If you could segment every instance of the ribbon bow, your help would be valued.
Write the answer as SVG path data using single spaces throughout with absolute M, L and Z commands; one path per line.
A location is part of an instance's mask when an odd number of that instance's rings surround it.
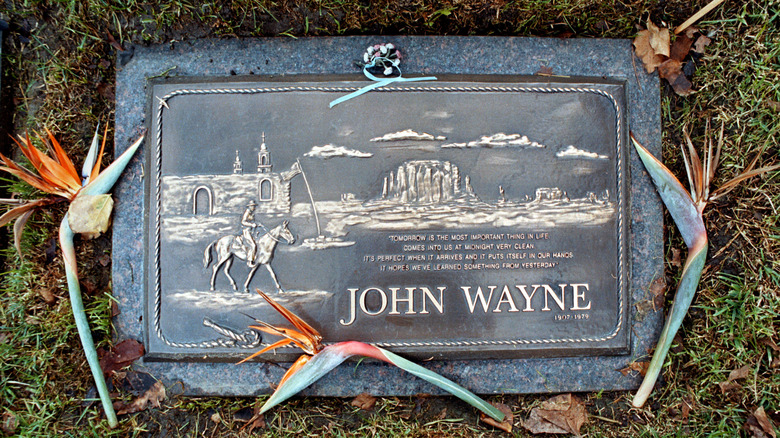
M 399 66 L 400 62 L 399 53 L 393 44 L 388 44 L 369 47 L 364 55 L 364 60 L 366 63 L 363 68 L 363 74 L 374 83 L 365 86 L 354 92 L 336 99 L 330 102 L 329 107 L 331 108 L 338 104 L 363 94 L 374 89 L 388 85 L 395 82 L 411 82 L 433 80 L 438 80 L 433 76 L 410 78 L 403 77 Z M 394 70 L 398 70 L 398 76 L 386 78 L 378 78 L 368 70 L 375 67 L 384 67 L 383 74 L 388 77 Z

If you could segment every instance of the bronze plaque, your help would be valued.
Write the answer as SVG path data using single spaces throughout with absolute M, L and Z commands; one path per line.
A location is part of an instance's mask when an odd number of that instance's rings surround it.
M 156 82 L 150 88 L 150 138 L 145 175 L 148 210 L 146 221 L 146 333 L 149 358 L 229 360 L 276 340 L 246 329 L 252 317 L 276 324 L 285 323 L 253 290 L 262 290 L 321 330 L 326 343 L 354 339 L 369 342 L 417 357 L 514 357 L 624 354 L 629 350 L 627 203 L 625 83 L 587 78 L 539 82 L 538 78 L 454 76 L 428 83 L 396 84 L 380 88 L 330 109 L 327 103 L 367 83 L 336 77 L 271 80 Z M 290 360 L 296 349 L 282 349 L 268 360 Z

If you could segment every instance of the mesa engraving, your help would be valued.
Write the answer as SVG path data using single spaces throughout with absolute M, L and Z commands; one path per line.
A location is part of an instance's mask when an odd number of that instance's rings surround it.
M 147 162 L 147 314 L 149 355 L 169 359 L 192 357 L 203 352 L 216 359 L 274 342 L 247 328 L 253 317 L 272 323 L 282 322 L 254 291 L 259 288 L 312 323 L 329 342 L 357 339 L 411 354 L 440 357 L 509 357 L 618 354 L 627 351 L 627 243 L 624 84 L 597 80 L 543 84 L 520 80 L 497 83 L 464 76 L 455 81 L 385 87 L 328 110 L 327 102 L 361 84 L 325 79 L 314 82 L 159 82 L 152 85 L 150 104 L 152 144 Z M 283 353 L 268 360 L 289 359 Z

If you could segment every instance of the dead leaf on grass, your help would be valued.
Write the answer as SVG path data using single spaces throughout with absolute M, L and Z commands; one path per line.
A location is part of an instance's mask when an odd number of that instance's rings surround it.
M 772 337 L 765 337 L 767 338 L 763 338 L 759 341 L 760 343 L 769 347 L 775 352 L 780 351 L 780 346 L 777 345 Z
M 646 375 L 649 365 L 649 361 L 636 361 L 630 363 L 627 367 L 619 370 L 624 376 L 628 375 L 632 371 L 644 376 Z
M 690 94 L 692 89 L 692 83 L 687 79 L 682 70 L 682 63 L 675 59 L 668 59 L 658 66 L 659 76 L 662 78 L 667 80 L 677 94 L 684 96 Z
M 777 112 L 780 112 L 780 102 L 771 100 L 767 101 L 767 106 L 771 109 Z
M 109 376 L 115 372 L 131 364 L 137 359 L 143 356 L 144 352 L 143 345 L 137 341 L 129 339 L 116 344 L 109 352 L 103 354 L 100 359 L 100 365 L 105 376 Z
M 253 415 L 248 421 L 240 430 L 248 429 L 247 432 L 251 435 L 254 429 L 263 429 L 266 427 L 266 423 L 264 419 L 264 415 L 260 413 L 263 404 L 258 402 L 255 405 L 253 409 Z
M 668 29 L 655 26 L 650 20 L 648 20 L 647 29 L 639 32 L 635 38 L 633 43 L 637 55 L 642 61 L 648 74 L 651 73 L 670 56 L 670 39 Z
M 681 62 L 688 54 L 694 42 L 694 40 L 686 34 L 678 35 L 670 49 L 670 58 Z
M 352 400 L 351 405 L 359 408 L 360 409 L 368 411 L 373 409 L 377 401 L 376 397 L 373 396 L 367 393 L 361 393 Z
M 748 419 L 743 427 L 749 434 L 749 436 L 756 438 L 776 438 L 776 433 L 771 419 L 769 419 L 764 410 L 763 407 L 758 407 Z
M 150 389 L 127 405 L 120 407 L 117 411 L 117 415 L 129 414 L 142 411 L 150 407 L 156 408 L 160 406 L 160 402 L 166 398 L 166 394 L 165 389 L 161 382 L 157 381 Z
M 2 427 L 1 425 L 2 430 L 5 435 L 13 435 L 16 431 L 18 427 L 19 423 L 17 418 L 14 413 L 8 412 L 4 412 L 2 415 Z
M 571 433 L 580 437 L 580 430 L 587 418 L 587 413 L 584 407 L 577 398 L 569 394 L 562 394 L 542 402 L 540 406 L 532 409 L 528 421 L 523 422 L 523 426 L 529 431 L 534 434 L 549 433 L 559 434 L 564 433 Z
M 121 52 L 125 51 L 124 50 L 120 43 L 116 41 L 116 40 L 109 30 L 106 30 L 107 38 L 107 42 L 116 49 Z
M 722 393 L 726 394 L 725 393 L 732 390 L 737 389 L 742 387 L 735 380 L 744 379 L 749 376 L 753 366 L 749 364 L 742 367 L 738 369 L 731 371 L 727 380 L 727 381 L 718 383 Z
M 681 250 L 673 247 L 672 252 L 672 257 L 669 263 L 678 268 L 682 266 L 681 257 Z
M 656 311 L 663 308 L 665 299 L 664 295 L 666 291 L 666 283 L 664 278 L 656 278 L 651 284 L 649 290 L 653 305 L 653 310 Z
M 693 50 L 698 53 L 703 54 L 705 50 L 705 47 L 709 45 L 711 43 L 711 39 L 704 35 L 700 35 L 696 40 L 693 46 Z
M 491 404 L 501 411 L 505 416 L 504 420 L 501 423 L 488 416 L 483 413 L 480 413 L 480 420 L 485 423 L 492 426 L 502 430 L 508 433 L 512 433 L 513 423 L 513 415 L 511 409 L 507 405 L 500 403 L 491 403 Z

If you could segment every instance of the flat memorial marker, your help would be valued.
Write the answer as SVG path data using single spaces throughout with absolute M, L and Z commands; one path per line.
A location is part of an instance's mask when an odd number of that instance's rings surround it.
M 404 72 L 436 73 L 438 81 L 390 84 L 329 109 L 327 103 L 369 83 L 351 64 L 374 39 L 362 38 L 311 39 L 294 43 L 276 40 L 201 42 L 187 47 L 140 49 L 118 75 L 117 144 L 123 146 L 144 126 L 148 129 L 145 158 L 136 160 L 118 190 L 114 253 L 114 286 L 122 314 L 115 320 L 119 336 L 143 339 L 147 350 L 143 364 L 151 373 L 194 394 L 248 395 L 269 392 L 284 370 L 270 363 L 231 364 L 277 339 L 246 329 L 252 317 L 277 325 L 285 322 L 253 291 L 258 287 L 311 323 L 330 342 L 359 339 L 429 363 L 476 392 L 541 392 L 632 388 L 640 377 L 618 371 L 646 354 L 659 328 L 661 314 L 648 305 L 650 283 L 662 274 L 660 209 L 651 185 L 628 148 L 628 128 L 658 149 L 659 118 L 656 78 L 633 72 L 628 41 L 570 41 L 506 38 L 398 38 L 392 39 L 404 54 Z M 405 394 L 432 391 L 425 383 L 378 363 L 344 366 L 308 390 L 312 395 Z M 301 353 L 293 347 L 265 356 L 268 361 L 291 361 Z M 559 77 L 531 76 L 542 58 Z M 176 76 L 150 79 L 174 66 Z M 586 53 L 596 64 L 571 60 Z M 452 58 L 480 56 L 456 66 Z M 503 53 L 518 54 L 510 66 Z

